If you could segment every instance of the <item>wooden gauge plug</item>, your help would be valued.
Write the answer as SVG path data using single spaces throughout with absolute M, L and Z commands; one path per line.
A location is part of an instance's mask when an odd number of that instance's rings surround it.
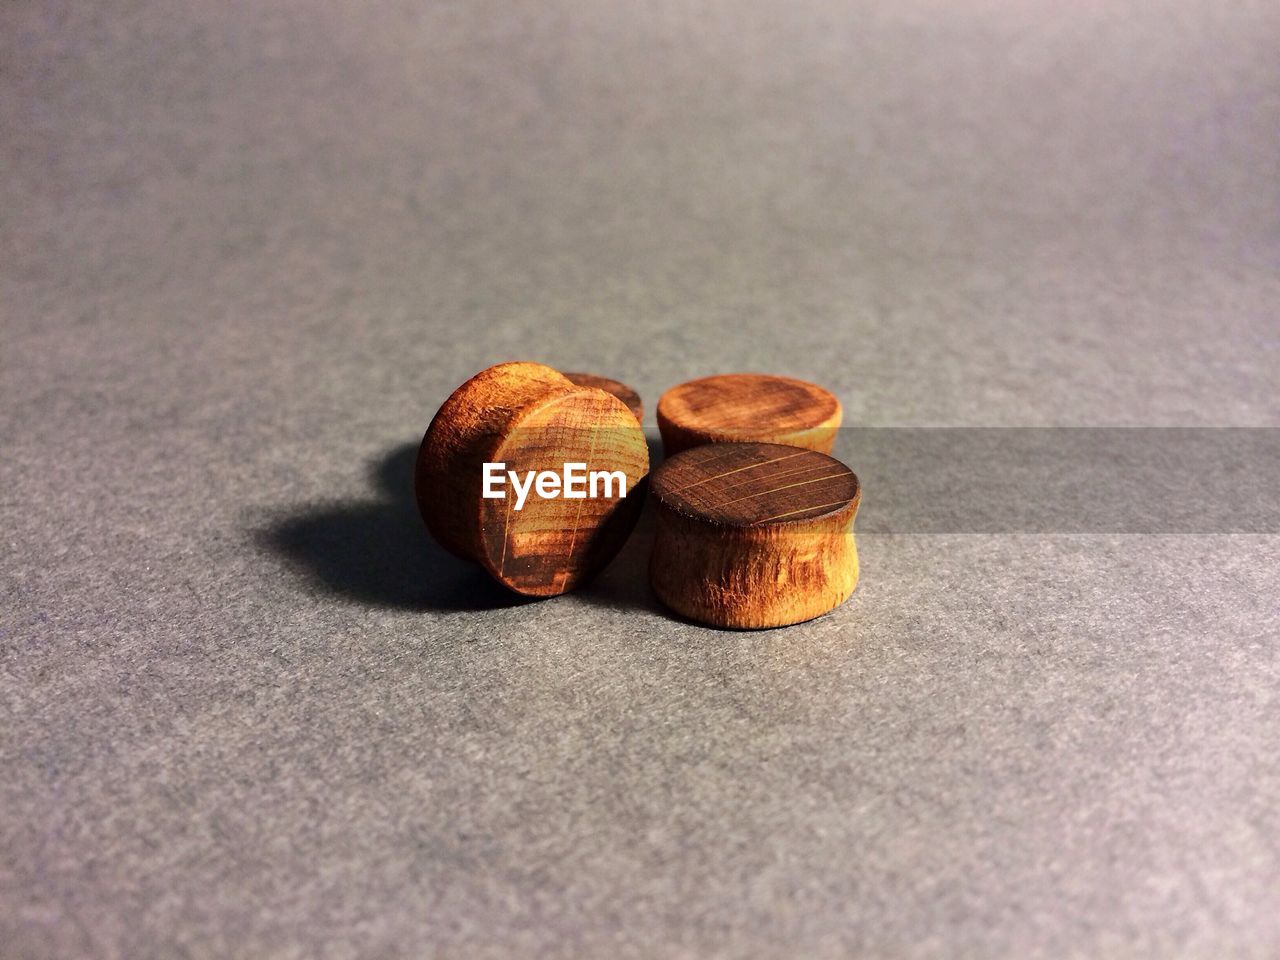
M 691 619 L 716 626 L 742 628 L 778 627 L 814 618 L 840 605 L 853 592 L 860 574 L 852 526 L 860 501 L 860 483 L 850 468 L 825 454 L 778 444 L 730 443 L 700 446 L 667 459 L 652 475 L 650 487 L 657 523 L 649 574 L 655 594 L 670 608 Z
M 834 394 L 812 383 L 785 377 L 760 374 L 726 374 L 693 380 L 669 389 L 660 398 L 656 412 L 665 452 L 668 456 L 702 444 L 741 441 L 780 443 L 830 453 L 842 418 L 842 408 Z
M 487 368 L 463 384 L 442 405 L 424 436 L 416 464 L 415 490 L 418 507 L 431 534 L 449 551 L 480 563 L 496 579 L 517 593 L 532 596 L 557 596 L 583 583 L 610 561 L 627 538 L 640 512 L 649 462 L 647 444 L 639 423 L 622 400 L 596 387 L 578 385 L 548 366 L 516 361 Z M 585 466 L 575 477 L 569 465 Z

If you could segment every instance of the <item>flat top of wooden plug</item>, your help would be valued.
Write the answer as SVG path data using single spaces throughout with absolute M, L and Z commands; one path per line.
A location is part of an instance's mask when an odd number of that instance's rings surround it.
M 620 482 L 609 488 L 614 495 L 571 499 L 556 495 L 547 500 L 532 492 L 518 511 L 513 489 L 506 489 L 504 498 L 479 501 L 482 563 L 504 584 L 525 595 L 555 595 L 573 588 L 605 566 L 629 535 L 643 502 L 643 492 L 635 489 L 648 473 L 648 449 L 643 432 L 625 405 L 607 392 L 571 386 L 562 391 L 554 391 L 522 409 L 489 456 L 520 476 L 543 471 L 562 473 L 566 464 L 576 463 L 591 471 L 618 471 L 626 477 L 624 498 Z M 607 488 L 602 480 L 599 493 Z
M 729 526 L 756 526 L 808 521 L 838 514 L 855 512 L 860 498 L 860 484 L 854 472 L 838 460 L 818 452 L 785 445 L 753 442 L 703 445 L 673 456 L 655 471 L 651 479 L 651 493 L 665 506 L 687 516 Z
M 661 396 L 658 406 L 659 415 L 685 428 L 729 436 L 754 432 L 765 426 L 772 436 L 829 425 L 838 425 L 841 415 L 841 405 L 834 395 L 820 386 L 801 380 L 766 374 L 739 373 L 711 376 L 686 382 L 670 389 Z
M 561 374 L 576 385 L 592 387 L 606 391 L 621 400 L 628 408 L 638 421 L 643 421 L 643 406 L 639 394 L 632 388 L 616 380 L 594 374 L 579 372 L 565 372 Z

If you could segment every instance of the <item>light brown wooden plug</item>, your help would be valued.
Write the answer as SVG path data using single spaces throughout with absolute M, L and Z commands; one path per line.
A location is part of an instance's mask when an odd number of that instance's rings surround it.
M 745 373 L 707 377 L 683 383 L 665 392 L 658 401 L 657 417 L 666 456 L 706 443 L 755 441 L 787 444 L 830 454 L 842 416 L 842 408 L 834 394 L 812 383 L 780 376 Z
M 516 361 L 487 368 L 463 384 L 441 406 L 424 437 L 416 464 L 415 491 L 419 509 L 430 532 L 449 551 L 482 564 L 496 579 L 517 593 L 533 596 L 559 595 L 583 583 L 610 561 L 630 533 L 641 508 L 649 453 L 640 425 L 624 402 L 604 390 L 575 384 L 549 366 Z M 502 499 L 484 497 L 486 463 L 498 464 L 522 477 L 544 471 L 562 474 L 567 463 L 582 463 L 591 471 L 621 471 L 626 477 L 626 497 L 616 497 L 621 484 L 612 485 L 614 495 L 567 499 L 548 483 L 545 491 L 532 487 L 518 511 L 516 492 L 510 483 L 490 485 L 504 494 Z M 606 493 L 603 481 L 596 492 Z
M 650 488 L 657 522 L 649 574 L 655 594 L 670 608 L 691 619 L 716 626 L 742 628 L 778 627 L 814 618 L 840 605 L 854 590 L 860 572 L 852 527 L 862 494 L 857 476 L 841 462 L 821 453 L 778 444 L 730 443 L 700 446 L 669 458 L 652 473 Z

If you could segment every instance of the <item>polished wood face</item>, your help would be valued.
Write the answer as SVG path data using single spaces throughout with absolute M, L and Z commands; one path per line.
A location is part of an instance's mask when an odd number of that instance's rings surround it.
M 744 373 L 713 376 L 683 383 L 665 392 L 658 401 L 657 416 L 667 456 L 704 443 L 755 441 L 779 443 L 830 453 L 843 415 L 838 398 L 820 386 L 800 380 L 772 375 Z
M 543 471 L 561 473 L 565 463 L 584 463 L 589 471 L 620 471 L 626 478 L 626 497 L 544 498 L 531 494 L 518 512 L 513 498 L 482 500 L 480 517 L 483 548 L 482 561 L 494 576 L 517 592 L 529 595 L 555 595 L 577 587 L 604 566 L 617 553 L 636 522 L 645 492 L 643 482 L 648 472 L 648 448 L 638 423 L 623 403 L 611 394 L 589 387 L 551 394 L 520 412 L 490 458 L 521 475 Z M 615 484 L 612 493 L 620 493 L 621 484 Z
M 661 503 L 674 511 L 713 523 L 734 526 L 760 526 L 817 519 L 826 516 L 844 517 L 855 511 L 860 497 L 859 481 L 851 469 L 828 455 L 783 445 L 756 443 L 728 443 L 700 446 L 668 460 L 653 478 L 652 493 Z
M 456 390 L 439 410 L 424 438 L 416 465 L 415 488 L 419 509 L 431 533 L 449 550 L 482 564 L 494 577 L 514 591 L 531 596 L 552 596 L 573 589 L 607 565 L 631 531 L 643 502 L 649 450 L 639 424 L 624 403 L 604 390 L 576 385 L 551 368 L 531 363 L 508 363 L 484 370 Z M 502 500 L 483 497 L 484 463 L 499 463 L 523 476 L 544 471 L 562 473 L 565 463 L 583 463 L 592 471 L 620 471 L 627 477 L 627 497 L 570 499 L 530 494 L 519 511 L 510 488 Z
M 562 375 L 579 386 L 588 386 L 604 390 L 621 400 L 628 408 L 639 422 L 643 423 L 643 406 L 640 396 L 633 388 L 616 380 L 588 373 L 576 372 L 566 372 Z
M 649 575 L 656 594 L 670 607 L 693 620 L 724 627 L 774 627 L 808 620 L 840 605 L 857 585 L 858 563 L 852 528 L 861 497 L 860 483 L 851 469 L 823 453 L 777 444 L 727 443 L 695 447 L 666 460 L 650 478 L 658 523 Z

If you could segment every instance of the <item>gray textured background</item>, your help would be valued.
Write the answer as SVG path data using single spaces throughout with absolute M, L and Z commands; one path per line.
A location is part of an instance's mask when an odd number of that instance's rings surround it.
M 1280 538 L 1273 536 L 863 536 L 863 585 L 843 609 L 793 630 L 725 634 L 672 620 L 647 594 L 643 530 L 594 589 L 545 603 L 517 605 L 427 543 L 405 499 L 409 450 L 448 391 L 489 362 L 523 357 L 627 379 L 647 400 L 686 377 L 747 368 L 804 376 L 835 389 L 858 425 L 1280 426 L 1280 7 L 1274 3 L 810 2 L 64 3 L 6 0 L 0 11 L 0 957 L 90 957 L 1267 957 L 1280 945 Z

